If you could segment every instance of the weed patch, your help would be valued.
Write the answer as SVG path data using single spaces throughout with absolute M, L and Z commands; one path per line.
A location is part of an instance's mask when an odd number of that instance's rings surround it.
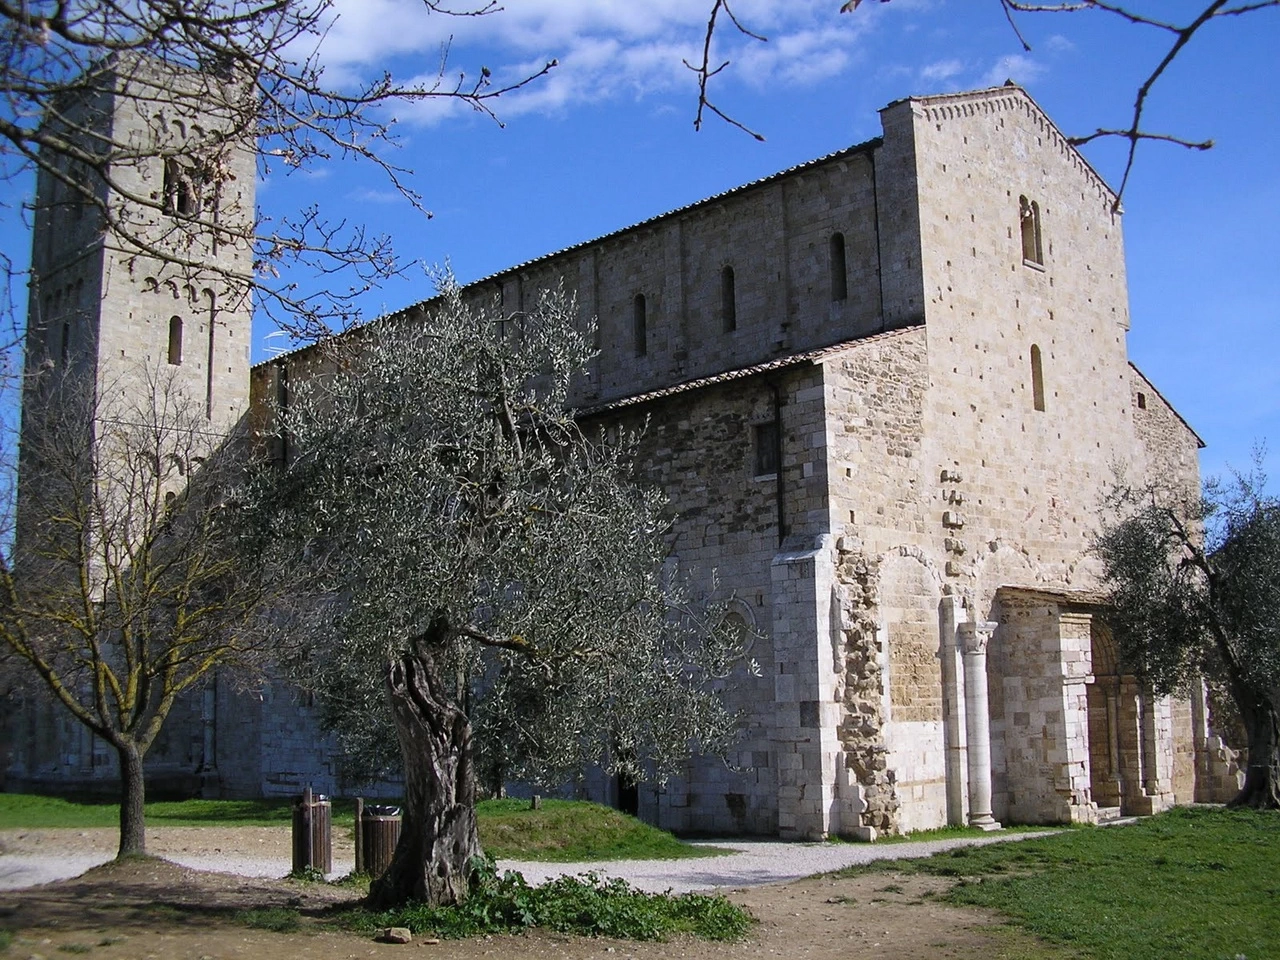
M 471 894 L 464 904 L 454 907 L 411 906 L 386 912 L 354 911 L 346 916 L 345 926 L 367 933 L 385 927 L 404 926 L 416 933 L 451 938 L 521 931 L 532 926 L 567 934 L 641 940 L 661 940 L 681 932 L 713 940 L 735 940 L 743 937 L 752 921 L 747 913 L 720 895 L 653 893 L 638 891 L 619 879 L 604 879 L 593 873 L 559 878 L 537 887 L 530 886 L 519 872 L 508 871 L 498 876 L 491 859 L 477 862 L 477 875 Z

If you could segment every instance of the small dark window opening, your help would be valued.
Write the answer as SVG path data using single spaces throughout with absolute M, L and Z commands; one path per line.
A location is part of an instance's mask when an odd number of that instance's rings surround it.
M 638 294 L 634 297 L 633 306 L 633 331 L 635 356 L 640 357 L 647 355 L 647 313 L 646 300 L 644 294 Z
M 837 232 L 831 236 L 829 246 L 829 259 L 831 298 L 833 302 L 846 300 L 848 291 L 845 240 L 842 233 Z
M 722 314 L 724 332 L 734 332 L 737 327 L 735 276 L 732 266 L 727 266 L 722 269 L 721 284 Z
M 1144 410 L 1147 408 L 1147 402 L 1145 394 L 1140 391 L 1137 395 L 1137 407 Z
M 276 386 L 277 394 L 276 398 L 280 427 L 278 439 L 278 463 L 281 468 L 288 467 L 290 455 L 290 434 L 285 424 L 288 419 L 290 399 L 288 367 L 283 363 L 279 366 Z
M 1019 197 L 1019 214 L 1023 261 L 1043 266 L 1043 260 L 1040 215 L 1040 210 L 1037 201 L 1030 201 L 1024 196 Z
M 176 160 L 170 159 L 165 161 L 163 187 L 165 212 L 174 215 L 192 217 L 199 215 L 199 192 L 194 170 L 184 166 Z
M 1031 372 L 1034 410 L 1045 412 L 1045 397 L 1041 351 L 1037 345 L 1032 345 L 1030 353 Z
M 60 351 L 60 365 L 64 367 L 67 365 L 69 357 L 71 326 L 69 320 L 64 320 L 62 324 Z
M 779 467 L 779 442 L 778 425 L 775 421 L 754 425 L 755 464 L 754 474 L 758 477 L 777 474 Z
M 168 364 L 177 366 L 182 364 L 183 320 L 179 317 L 175 316 L 169 320 L 168 347 Z

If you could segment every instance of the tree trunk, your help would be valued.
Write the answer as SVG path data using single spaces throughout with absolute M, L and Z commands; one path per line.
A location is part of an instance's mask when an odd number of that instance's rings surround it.
M 119 759 L 121 790 L 120 815 L 120 838 L 118 858 L 145 855 L 145 786 L 142 755 L 132 741 L 122 741 L 116 745 Z
M 388 664 L 387 684 L 404 766 L 406 808 L 401 835 L 388 870 L 370 888 L 369 903 L 378 910 L 415 901 L 438 905 L 460 903 L 468 893 L 472 858 L 481 855 L 475 816 L 475 782 L 470 723 L 465 713 L 451 700 L 431 654 L 420 650 Z
M 1276 700 L 1263 692 L 1249 696 L 1235 696 L 1246 729 L 1248 741 L 1248 761 L 1244 784 L 1239 794 L 1228 803 L 1227 807 L 1243 807 L 1259 809 L 1280 809 L 1280 717 Z

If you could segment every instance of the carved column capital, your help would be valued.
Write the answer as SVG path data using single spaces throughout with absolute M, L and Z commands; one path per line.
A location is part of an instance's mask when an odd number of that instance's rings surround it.
M 961 649 L 967 655 L 985 655 L 989 642 L 998 624 L 991 621 L 972 621 L 959 623 L 957 628 Z

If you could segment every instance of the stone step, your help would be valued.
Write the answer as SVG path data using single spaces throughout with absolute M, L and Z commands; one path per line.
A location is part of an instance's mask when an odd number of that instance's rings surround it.
M 1101 823 L 1113 821 L 1121 819 L 1122 815 L 1120 806 L 1114 806 L 1112 807 L 1099 807 L 1097 813 L 1097 822 Z

